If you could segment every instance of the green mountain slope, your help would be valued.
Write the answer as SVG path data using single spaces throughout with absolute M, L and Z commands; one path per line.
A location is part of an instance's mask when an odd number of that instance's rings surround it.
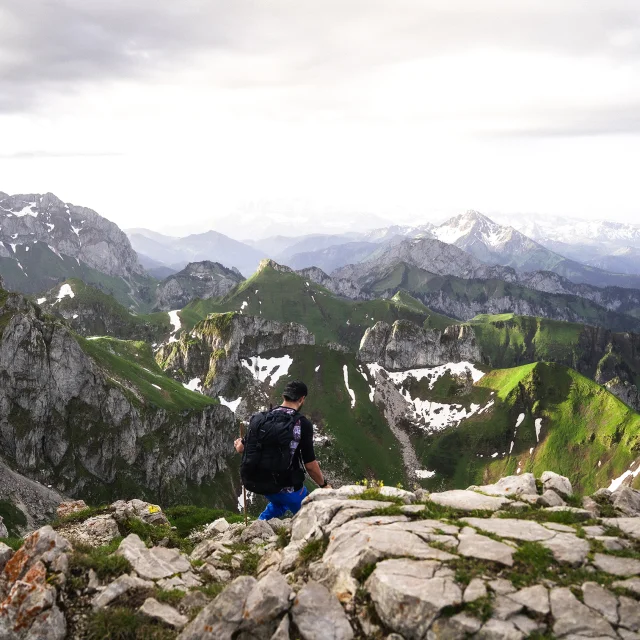
M 611 479 L 620 476 L 637 457 L 640 446 L 640 415 L 629 408 L 602 387 L 571 369 L 557 364 L 534 363 L 515 368 L 491 371 L 479 380 L 469 392 L 456 397 L 456 401 L 467 406 L 474 402 L 485 404 L 493 400 L 491 408 L 462 421 L 459 426 L 429 435 L 413 429 L 412 441 L 425 467 L 436 472 L 434 477 L 425 481 L 426 486 L 440 486 L 461 487 L 473 484 L 484 484 L 506 474 L 531 471 L 538 474 L 549 468 L 571 478 L 581 490 L 590 491 L 609 484 Z
M 182 384 L 166 375 L 156 363 L 150 346 L 143 341 L 128 341 L 107 337 L 83 338 L 78 335 L 77 339 L 83 351 L 88 355 L 110 374 L 111 380 L 132 391 L 134 399 L 152 405 L 173 411 L 179 411 L 202 408 L 212 404 L 218 404 L 217 400 L 185 388 Z
M 54 252 L 45 242 L 36 242 L 29 244 L 15 245 L 14 258 L 0 257 L 0 273 L 8 290 L 19 291 L 28 294 L 38 294 L 46 291 L 69 278 L 76 278 L 112 296 L 121 304 L 128 308 L 133 308 L 141 312 L 148 311 L 152 307 L 156 281 L 148 276 L 132 276 L 129 281 L 119 277 L 107 275 L 90 267 L 84 263 L 66 255 Z
M 267 265 L 224 297 L 220 299 L 196 300 L 182 310 L 180 316 L 184 327 L 189 330 L 210 313 L 235 311 L 283 322 L 297 322 L 308 328 L 316 337 L 318 343 L 338 343 L 355 350 L 365 330 L 380 320 L 391 323 L 397 319 L 407 319 L 422 325 L 440 329 L 455 323 L 449 318 L 433 312 L 406 292 L 399 292 L 391 298 L 366 301 L 355 301 L 339 298 L 323 287 L 311 281 L 307 281 L 292 271 Z
M 329 476 L 346 482 L 368 477 L 384 478 L 387 483 L 406 482 L 399 445 L 378 406 L 370 399 L 370 387 L 353 355 L 318 346 L 297 346 L 285 350 L 263 353 L 260 358 L 280 357 L 286 354 L 292 358 L 287 375 L 280 378 L 273 387 L 266 386 L 270 402 L 277 406 L 281 401 L 281 394 L 288 379 L 298 379 L 306 381 L 310 391 L 302 412 L 316 425 L 316 454 L 322 467 L 328 471 Z M 345 366 L 349 387 L 354 395 L 354 406 L 345 382 Z
M 37 298 L 39 304 L 48 311 L 65 319 L 73 330 L 85 336 L 109 336 L 124 339 L 144 340 L 150 343 L 157 343 L 169 338 L 172 328 L 168 313 L 164 312 L 137 315 L 119 303 L 114 297 L 86 284 L 81 279 L 71 278 L 57 285 L 42 297 Z

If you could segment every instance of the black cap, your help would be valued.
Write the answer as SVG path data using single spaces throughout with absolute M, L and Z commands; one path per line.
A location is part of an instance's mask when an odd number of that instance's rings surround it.
M 282 395 L 285 399 L 291 401 L 297 401 L 304 397 L 308 396 L 308 390 L 306 384 L 300 381 L 291 381 L 287 383 Z

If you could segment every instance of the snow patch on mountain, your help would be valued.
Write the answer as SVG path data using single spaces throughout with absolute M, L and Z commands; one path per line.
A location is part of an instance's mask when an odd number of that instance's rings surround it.
M 350 396 L 351 400 L 351 408 L 354 408 L 356 403 L 356 399 L 354 391 L 350 388 L 349 383 L 348 366 L 345 364 L 343 367 L 343 371 L 345 386 Z
M 68 284 L 63 284 L 60 289 L 57 298 L 58 302 L 59 301 L 66 297 L 72 298 L 76 297 L 70 285 Z
M 290 367 L 293 363 L 293 359 L 288 355 L 280 357 L 263 358 L 259 356 L 250 357 L 242 360 L 243 366 L 249 370 L 257 381 L 262 382 L 269 380 L 269 384 L 273 387 L 281 377 L 287 375 Z

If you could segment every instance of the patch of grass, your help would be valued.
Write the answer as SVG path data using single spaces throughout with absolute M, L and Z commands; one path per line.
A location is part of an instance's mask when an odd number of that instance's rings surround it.
M 22 538 L 16 537 L 9 537 L 5 538 L 0 538 L 0 542 L 4 543 L 15 551 L 17 551 L 22 545 L 24 541 Z
M 196 529 L 202 526 L 210 523 L 220 518 L 225 518 L 229 524 L 243 522 L 244 519 L 242 514 L 235 513 L 222 509 L 216 509 L 191 505 L 180 505 L 165 509 L 165 514 L 173 527 L 175 526 L 179 535 L 185 538 Z
M 205 595 L 209 597 L 214 598 L 222 592 L 226 585 L 216 582 L 212 582 L 196 588 L 196 590 L 201 591 Z
M 375 569 L 377 563 L 369 563 L 364 565 L 355 571 L 354 576 L 359 582 L 364 583 L 368 579 Z
M 126 536 L 132 533 L 137 534 L 147 545 L 154 546 L 164 539 L 168 542 L 167 546 L 176 548 L 185 553 L 190 554 L 195 545 L 191 541 L 180 536 L 178 532 L 174 530 L 169 525 L 152 525 L 135 518 L 129 518 L 120 523 L 119 526 L 122 536 Z
M 255 576 L 257 573 L 257 568 L 260 561 L 261 557 L 256 551 L 252 550 L 243 555 L 240 570 L 240 574 L 245 575 L 250 575 Z
M 111 580 L 132 570 L 131 565 L 127 559 L 114 553 L 122 539 L 117 538 L 108 545 L 96 548 L 75 544 L 73 553 L 69 555 L 69 566 L 72 574 L 76 574 L 93 569 L 99 579 L 104 580 L 110 579 Z
M 463 612 L 479 619 L 485 622 L 492 616 L 493 610 L 493 603 L 490 595 L 487 595 L 471 602 L 470 602 L 454 606 L 445 607 L 442 611 L 442 616 L 449 617 Z
M 277 529 L 276 533 L 278 538 L 277 543 L 277 548 L 284 548 L 290 543 L 291 533 L 283 526 Z
M 351 496 L 350 495 L 350 499 L 357 500 L 367 500 L 376 501 L 391 502 L 399 505 L 404 504 L 403 500 L 398 497 L 392 496 L 386 496 L 382 494 L 378 488 L 369 488 L 360 494 Z
M 310 563 L 320 559 L 323 555 L 328 545 L 328 540 L 324 538 L 320 538 L 311 540 L 299 551 L 299 559 L 304 564 L 310 564 Z
M 105 505 L 106 506 L 94 507 L 90 506 L 86 508 L 57 519 L 50 525 L 55 529 L 67 524 L 83 522 L 91 517 L 109 512 L 109 507 Z
M 154 591 L 153 597 L 160 602 L 168 604 L 176 608 L 187 593 L 183 591 L 178 589 L 166 590 L 158 588 Z
M 132 610 L 122 607 L 115 607 L 99 610 L 91 614 L 88 621 L 86 635 L 87 640 L 172 640 L 177 636 L 176 632 L 151 621 L 147 617 Z
M 404 514 L 400 505 L 394 505 L 386 507 L 378 508 L 373 510 L 370 515 L 375 516 L 385 516 L 406 515 L 411 516 L 415 514 Z

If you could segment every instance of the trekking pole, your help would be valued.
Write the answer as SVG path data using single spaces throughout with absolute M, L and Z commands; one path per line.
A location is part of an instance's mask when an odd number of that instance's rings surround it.
M 244 510 L 245 528 L 248 524 L 247 507 L 247 500 L 246 489 L 244 485 L 244 483 L 242 487 L 243 491 L 243 504 Z M 243 432 L 243 423 L 244 422 L 240 421 L 240 438 L 242 439 L 244 435 Z

